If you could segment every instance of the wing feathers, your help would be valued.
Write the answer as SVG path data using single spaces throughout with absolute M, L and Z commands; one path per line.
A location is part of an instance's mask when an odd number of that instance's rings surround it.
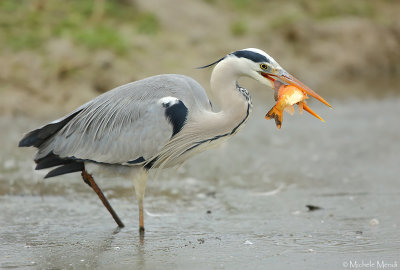
M 63 159 L 73 158 L 77 160 L 89 160 L 100 163 L 119 164 L 125 164 L 129 161 L 134 161 L 142 157 L 147 162 L 153 162 L 172 137 L 177 136 L 189 120 L 191 111 L 206 110 L 210 108 L 209 101 L 202 87 L 192 79 L 179 75 L 160 75 L 119 87 L 100 96 L 80 107 L 81 112 L 71 119 L 56 131 L 53 135 L 42 140 L 35 159 L 41 159 L 52 153 Z M 165 101 L 166 98 L 174 101 L 165 108 L 160 100 Z

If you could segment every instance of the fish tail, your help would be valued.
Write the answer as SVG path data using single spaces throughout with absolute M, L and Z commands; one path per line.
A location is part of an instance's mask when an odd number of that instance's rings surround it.
M 265 115 L 265 117 L 267 120 L 272 119 L 274 119 L 277 127 L 279 129 L 281 128 L 283 117 L 283 110 L 279 110 L 276 105 Z

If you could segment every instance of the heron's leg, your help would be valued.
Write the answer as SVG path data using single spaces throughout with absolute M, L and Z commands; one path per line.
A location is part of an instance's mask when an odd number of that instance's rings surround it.
M 89 185 L 96 193 L 113 218 L 120 228 L 124 227 L 123 223 L 118 216 L 111 206 L 109 202 L 101 190 L 98 186 L 94 179 L 86 170 L 82 170 L 82 177 L 85 183 Z
M 144 231 L 144 225 L 143 208 L 143 199 L 139 199 L 138 206 L 139 204 L 139 229 L 140 233 L 143 233 Z
M 134 176 L 134 184 L 136 196 L 138 201 L 139 213 L 139 230 L 140 234 L 143 234 L 145 229 L 144 228 L 143 206 L 144 197 L 146 184 L 147 182 L 147 177 L 148 175 L 146 170 L 145 169 L 141 169 L 141 171 Z

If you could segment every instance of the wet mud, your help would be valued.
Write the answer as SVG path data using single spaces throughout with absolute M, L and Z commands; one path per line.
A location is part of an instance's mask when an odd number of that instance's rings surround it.
M 133 183 L 122 179 L 97 179 L 98 183 L 125 224 L 125 228 L 119 229 L 94 193 L 82 180 L 78 173 L 43 181 L 45 172 L 33 171 L 33 149 L 19 149 L 15 146 L 24 132 L 45 122 L 24 117 L 0 117 L 1 138 L 0 143 L 0 268 L 5 269 L 274 269 L 346 269 L 346 263 L 353 261 L 381 261 L 400 264 L 400 198 L 400 124 L 400 98 L 387 99 L 377 101 L 331 101 L 334 111 L 315 103 L 310 104 L 327 122 L 323 123 L 308 115 L 285 115 L 281 130 L 277 130 L 273 121 L 266 121 L 264 117 L 267 107 L 256 105 L 247 126 L 222 147 L 204 153 L 192 159 L 179 169 L 165 172 L 149 180 L 145 200 L 145 236 L 140 238 L 138 231 L 138 209 L 133 189 Z

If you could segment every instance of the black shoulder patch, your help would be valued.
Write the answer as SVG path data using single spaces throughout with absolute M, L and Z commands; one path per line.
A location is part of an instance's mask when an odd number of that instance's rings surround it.
M 270 62 L 266 56 L 265 58 L 265 56 L 255 52 L 246 50 L 242 50 L 231 53 L 237 57 L 242 58 L 246 58 L 254 62 L 258 63 L 265 62 L 270 63 Z
M 188 113 L 188 109 L 187 108 L 181 100 L 179 100 L 178 103 L 172 104 L 174 105 L 169 106 L 169 103 L 166 104 L 162 106 L 166 107 L 165 111 L 165 115 L 172 125 L 173 127 L 173 132 L 172 136 L 173 136 L 179 132 L 183 127 L 186 121 Z

